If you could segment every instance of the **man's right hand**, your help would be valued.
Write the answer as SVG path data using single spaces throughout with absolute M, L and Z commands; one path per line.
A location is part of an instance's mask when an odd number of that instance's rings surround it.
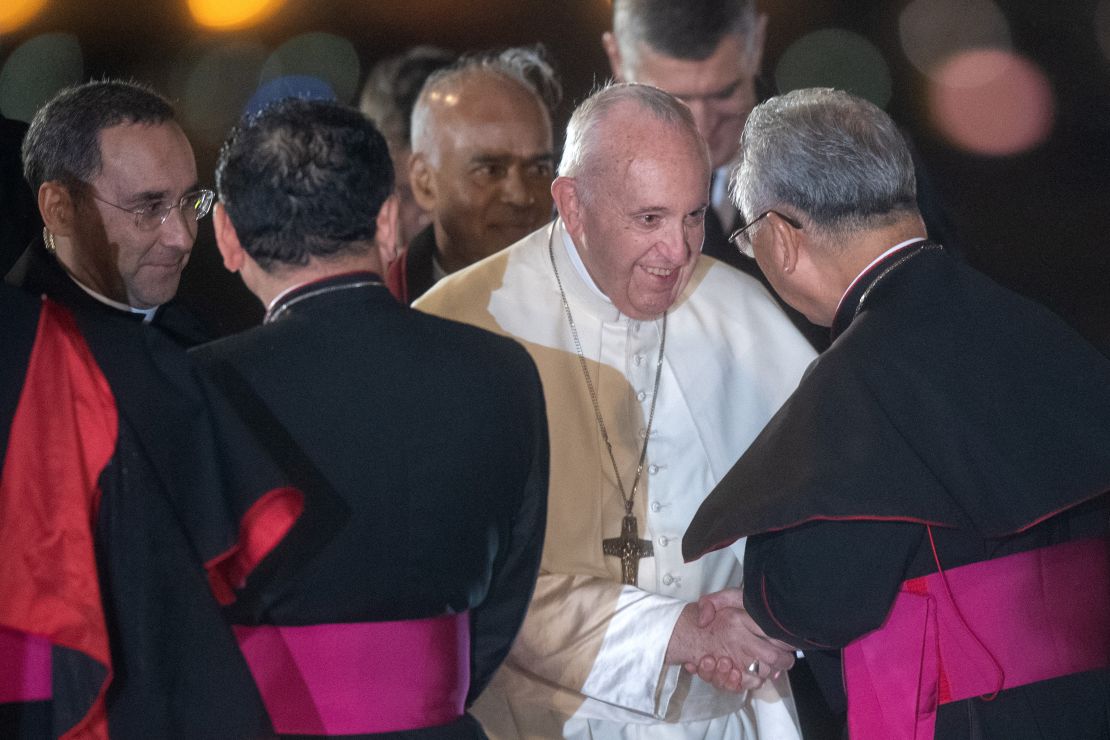
M 775 676 L 794 665 L 794 650 L 790 646 L 769 639 L 743 608 L 742 592 L 736 589 L 726 589 L 705 597 L 697 604 L 690 604 L 683 611 L 673 631 L 666 658 L 668 664 L 681 663 L 690 672 L 721 690 L 733 692 L 758 688 L 766 678 Z M 746 670 L 758 661 L 757 671 Z

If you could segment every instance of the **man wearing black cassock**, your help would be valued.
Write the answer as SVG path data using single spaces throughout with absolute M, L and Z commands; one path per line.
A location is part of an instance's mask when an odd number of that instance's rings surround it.
M 543 397 L 535 367 L 520 345 L 481 330 L 415 312 L 397 303 L 379 278 L 384 257 L 394 252 L 397 209 L 387 144 L 371 123 L 353 109 L 330 103 L 288 100 L 241 122 L 222 147 L 217 173 L 216 237 L 224 262 L 268 308 L 263 326 L 194 350 L 194 355 L 269 440 L 306 494 L 305 514 L 291 534 L 250 579 L 228 612 L 278 734 L 360 736 L 383 732 L 423 738 L 484 738 L 479 724 L 465 712 L 507 653 L 526 612 L 539 565 L 546 510 L 548 451 Z
M 735 186 L 738 205 L 752 225 L 741 238 L 782 296 L 817 323 L 831 325 L 834 343 L 811 367 L 795 393 L 703 504 L 683 539 L 688 560 L 747 536 L 743 607 L 771 635 L 806 651 L 832 702 L 846 707 L 851 737 L 1110 738 L 1110 572 L 1107 545 L 1110 473 L 1110 362 L 1049 311 L 1000 287 L 927 240 L 914 200 L 913 167 L 905 143 L 885 114 L 867 102 L 833 90 L 800 90 L 757 106 L 745 128 Z M 702 603 L 706 612 L 732 605 L 719 601 Z
M 152 324 L 182 346 L 191 346 L 211 338 L 206 326 L 174 299 L 197 235 L 198 221 L 208 213 L 215 194 L 198 186 L 194 151 L 175 119 L 172 106 L 157 93 L 132 81 L 98 80 L 63 90 L 37 112 L 23 143 L 23 167 L 45 227 L 6 274 L 5 282 L 37 294 L 46 294 L 76 312 L 114 315 Z
M 271 731 L 262 703 L 213 592 L 224 597 L 295 520 L 302 497 L 293 489 L 273 487 L 272 474 L 235 417 L 192 372 L 183 351 L 149 328 L 110 316 L 76 316 L 55 302 L 0 285 L 0 328 L 5 350 L 0 357 L 0 450 L 5 451 L 0 481 L 0 594 L 0 736 L 18 738 L 258 737 Z M 225 448 L 244 456 L 233 467 L 220 459 Z M 265 520 L 269 526 L 260 538 L 251 523 Z M 252 548 L 243 548 L 240 536 L 252 541 Z

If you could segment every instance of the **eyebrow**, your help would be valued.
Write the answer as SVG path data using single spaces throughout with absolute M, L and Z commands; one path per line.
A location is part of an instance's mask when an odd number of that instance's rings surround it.
M 169 199 L 169 192 L 165 190 L 157 191 L 143 191 L 125 199 L 125 203 L 137 204 L 144 203 L 149 203 Z M 199 189 L 199 182 L 195 182 L 183 191 L 182 196 L 186 194 L 194 192 Z

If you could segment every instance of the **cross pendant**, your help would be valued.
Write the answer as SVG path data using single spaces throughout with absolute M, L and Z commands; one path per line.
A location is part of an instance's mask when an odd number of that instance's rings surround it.
M 603 539 L 603 553 L 608 556 L 619 557 L 621 561 L 622 577 L 622 583 L 629 585 L 636 585 L 638 576 L 638 564 L 640 559 L 653 556 L 653 550 L 652 543 L 648 540 L 638 539 L 638 522 L 634 515 L 628 514 L 623 517 L 621 536 L 616 538 Z

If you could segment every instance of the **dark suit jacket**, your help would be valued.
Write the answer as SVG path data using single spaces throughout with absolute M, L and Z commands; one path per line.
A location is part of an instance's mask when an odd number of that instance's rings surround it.
M 306 492 L 306 512 L 288 539 L 254 575 L 229 615 L 236 623 L 281 625 L 408 620 L 470 610 L 471 681 L 467 705 L 477 697 L 507 653 L 523 619 L 537 575 L 545 525 L 548 472 L 547 424 L 538 373 L 526 352 L 514 342 L 478 329 L 416 312 L 399 305 L 382 285 L 355 287 L 351 283 L 377 279 L 364 272 L 314 282 L 283 297 L 286 309 L 270 323 L 195 349 L 192 354 L 223 388 L 251 401 L 240 406 L 292 466 L 291 475 Z M 435 737 L 481 737 L 472 719 L 465 722 Z
M 45 294 L 65 306 L 78 315 L 89 313 L 93 315 L 120 317 L 137 322 L 141 321 L 141 315 L 118 310 L 100 302 L 90 296 L 73 281 L 51 253 L 46 250 L 43 240 L 39 235 L 27 248 L 4 278 L 4 282 L 37 295 Z M 208 329 L 190 312 L 173 300 L 159 307 L 151 324 L 159 329 L 178 345 L 187 348 L 209 340 L 213 337 Z

